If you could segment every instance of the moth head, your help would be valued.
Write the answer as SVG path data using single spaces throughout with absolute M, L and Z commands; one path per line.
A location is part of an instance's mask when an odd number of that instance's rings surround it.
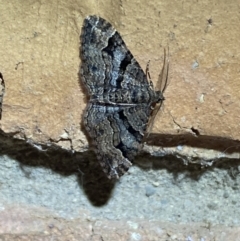
M 160 103 L 161 102 L 164 100 L 165 100 L 165 99 L 162 92 L 161 91 L 157 91 L 155 92 L 156 98 L 156 103 Z

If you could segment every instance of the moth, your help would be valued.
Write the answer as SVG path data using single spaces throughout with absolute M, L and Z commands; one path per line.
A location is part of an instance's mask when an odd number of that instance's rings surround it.
M 161 106 L 164 99 L 163 93 L 167 85 L 168 71 L 169 65 L 166 59 L 166 51 L 164 51 L 164 61 L 162 70 L 159 76 L 160 82 L 160 89 L 155 91 L 151 82 L 148 65 L 145 73 L 126 46 L 120 35 L 109 22 L 102 18 L 97 16 L 88 16 L 83 23 L 82 31 L 80 39 L 81 45 L 80 56 L 82 62 L 80 72 L 80 77 L 88 91 L 90 98 L 83 119 L 84 125 L 94 144 L 97 157 L 103 170 L 109 178 L 116 179 L 123 175 L 130 167 L 134 158 L 142 148 L 142 142 L 150 120 L 154 117 Z

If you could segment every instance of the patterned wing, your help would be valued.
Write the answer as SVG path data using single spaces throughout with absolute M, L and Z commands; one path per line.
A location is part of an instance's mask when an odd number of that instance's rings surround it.
M 96 150 L 95 151 L 101 165 L 104 171 L 109 178 L 118 178 L 124 174 L 128 170 L 131 165 L 131 162 L 142 147 L 142 141 L 148 120 L 149 115 L 151 111 L 149 105 L 129 107 L 109 106 L 100 105 L 95 103 L 90 103 L 85 111 L 84 122 L 85 126 L 95 145 Z
M 81 37 L 81 58 L 82 62 L 81 71 L 81 77 L 83 81 L 88 89 L 90 95 L 97 96 L 102 96 L 107 87 L 113 89 L 129 89 L 129 86 L 140 86 L 145 85 L 149 86 L 146 75 L 145 74 L 138 63 L 130 52 L 119 34 L 108 21 L 96 16 L 89 16 L 84 20 Z

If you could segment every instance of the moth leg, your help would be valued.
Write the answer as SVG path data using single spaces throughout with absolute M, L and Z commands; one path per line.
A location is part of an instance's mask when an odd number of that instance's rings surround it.
M 148 79 L 149 83 L 152 88 L 154 88 L 153 83 L 151 79 L 150 71 L 149 70 L 150 60 L 149 60 L 146 67 L 146 75 Z

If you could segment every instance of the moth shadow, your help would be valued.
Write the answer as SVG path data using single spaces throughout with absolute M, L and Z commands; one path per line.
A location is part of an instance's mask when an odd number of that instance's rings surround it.
M 44 145 L 37 145 L 32 143 L 28 143 L 24 140 L 16 139 L 1 132 L 0 135 L 0 155 L 6 155 L 19 163 L 20 172 L 22 171 L 26 178 L 31 179 L 31 169 L 37 168 L 42 167 L 40 168 L 48 169 L 55 173 L 59 174 L 64 177 L 75 175 L 80 189 L 82 189 L 83 193 L 94 206 L 101 206 L 106 204 L 110 198 L 115 185 L 114 181 L 108 179 L 100 166 L 94 153 L 89 151 L 81 153 L 79 152 L 73 152 L 65 150 L 57 146 L 53 143 L 51 147 Z
M 68 151 L 61 148 L 52 143 L 51 147 L 42 145 L 43 146 L 36 145 L 32 143 L 26 143 L 26 140 L 20 140 L 0 132 L 0 151 L 1 155 L 6 155 L 19 163 L 19 168 L 27 178 L 31 178 L 25 167 L 37 168 L 39 167 L 48 169 L 65 177 L 72 175 L 75 175 L 79 186 L 90 202 L 93 206 L 100 207 L 107 204 L 112 197 L 112 193 L 115 187 L 116 181 L 108 179 L 102 170 L 96 156 L 93 152 L 89 151 L 81 153 Z M 221 159 L 210 167 L 204 168 L 198 164 L 192 164 L 184 165 L 181 159 L 173 155 L 169 155 L 162 157 L 154 157 L 148 154 L 143 153 L 135 159 L 134 164 L 141 168 L 144 171 L 148 171 L 150 168 L 154 170 L 166 169 L 168 172 L 172 173 L 177 183 L 182 173 L 192 179 L 197 181 L 205 172 L 216 167 L 219 168 L 226 169 L 232 178 L 236 178 L 240 173 L 240 160 L 232 160 L 230 161 L 223 158 Z M 240 144 L 238 143 L 226 142 L 225 145 L 222 139 L 222 147 L 219 149 L 224 150 L 230 144 Z M 162 146 L 169 146 L 169 142 L 165 142 Z
M 167 170 L 167 172 L 172 174 L 175 181 L 176 180 L 177 181 L 179 176 L 181 176 L 183 172 L 184 173 L 191 179 L 196 181 L 200 179 L 200 177 L 210 168 L 206 169 L 202 168 L 201 165 L 193 164 L 185 165 L 181 159 L 173 155 L 168 155 L 160 157 L 154 157 L 149 154 L 145 153 L 144 153 L 134 161 L 134 165 L 138 166 L 142 171 L 146 171 L 147 172 L 150 170 L 156 171 L 161 170 Z

